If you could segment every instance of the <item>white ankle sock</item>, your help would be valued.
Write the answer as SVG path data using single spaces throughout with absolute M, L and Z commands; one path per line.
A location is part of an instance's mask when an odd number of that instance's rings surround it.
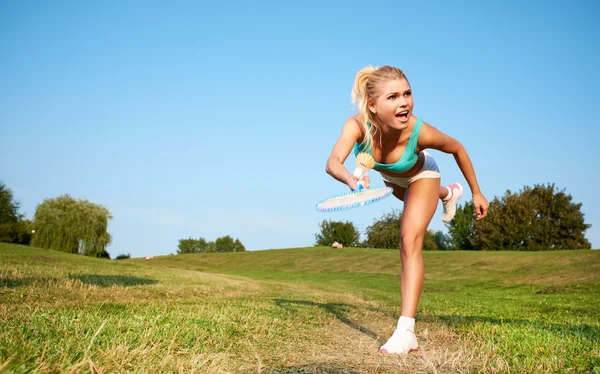
M 398 329 L 402 328 L 407 329 L 409 329 L 414 332 L 415 320 L 414 318 L 403 316 L 401 316 L 398 321 L 397 326 Z
M 446 190 L 447 188 L 448 194 L 441 200 L 445 202 L 451 199 L 453 195 L 453 193 L 451 189 L 446 186 L 445 185 Z

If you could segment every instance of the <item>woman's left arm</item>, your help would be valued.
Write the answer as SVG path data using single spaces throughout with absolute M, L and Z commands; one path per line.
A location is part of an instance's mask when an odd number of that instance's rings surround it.
M 457 164 L 469 185 L 472 195 L 474 207 L 474 215 L 479 219 L 483 218 L 487 215 L 489 203 L 480 190 L 473 166 L 469 156 L 463 145 L 457 140 L 443 133 L 429 124 L 423 122 L 418 141 L 418 145 L 420 149 L 430 148 L 438 150 L 445 153 L 452 154 Z

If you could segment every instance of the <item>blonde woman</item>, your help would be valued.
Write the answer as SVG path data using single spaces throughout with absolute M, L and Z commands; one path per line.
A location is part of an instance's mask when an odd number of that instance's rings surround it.
M 440 173 L 435 161 L 425 149 L 433 149 L 453 155 L 471 190 L 475 216 L 478 220 L 487 216 L 488 202 L 480 190 L 472 164 L 467 152 L 461 143 L 413 115 L 414 102 L 410 85 L 402 70 L 389 66 L 378 68 L 367 66 L 358 72 L 352 92 L 352 99 L 358 108 L 358 113 L 347 120 L 326 164 L 327 173 L 353 190 L 357 188 L 357 179 L 343 165 L 350 153 L 368 152 L 373 155 L 376 162 L 374 169 L 380 173 L 386 185 L 393 188 L 393 195 L 404 202 L 402 221 L 400 226 L 401 284 L 401 314 L 393 334 L 379 350 L 384 353 L 405 354 L 418 347 L 414 326 L 416 313 L 424 278 L 424 268 L 422 256 L 423 238 L 441 198 L 443 205 L 442 221 L 448 222 L 455 216 L 457 200 L 462 196 L 463 187 L 457 183 L 446 186 L 440 186 Z M 368 176 L 365 180 L 365 187 L 369 186 Z

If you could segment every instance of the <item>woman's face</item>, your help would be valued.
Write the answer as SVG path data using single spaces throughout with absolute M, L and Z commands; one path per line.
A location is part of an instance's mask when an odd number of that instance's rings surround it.
M 374 102 L 369 104 L 369 110 L 376 114 L 379 120 L 379 124 L 393 129 L 400 130 L 407 128 L 412 112 L 414 104 L 410 85 L 405 78 L 400 80 L 393 80 L 383 83 L 380 88 L 381 95 Z

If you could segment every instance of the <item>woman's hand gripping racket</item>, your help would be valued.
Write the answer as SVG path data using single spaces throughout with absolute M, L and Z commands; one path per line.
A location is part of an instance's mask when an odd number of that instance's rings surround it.
M 375 162 L 372 156 L 364 152 L 362 152 L 357 155 L 356 162 L 356 167 L 352 175 L 358 180 L 356 185 L 358 191 L 366 187 L 368 188 L 368 171 L 374 167 Z
M 317 211 L 336 211 L 349 209 L 363 206 L 377 201 L 390 195 L 392 191 L 391 187 L 371 188 L 365 188 L 365 183 L 368 183 L 368 179 L 366 180 L 368 170 L 374 167 L 375 162 L 371 155 L 363 152 L 358 154 L 356 161 L 356 168 L 353 174 L 357 180 L 357 189 L 343 194 L 330 197 L 317 204 Z

